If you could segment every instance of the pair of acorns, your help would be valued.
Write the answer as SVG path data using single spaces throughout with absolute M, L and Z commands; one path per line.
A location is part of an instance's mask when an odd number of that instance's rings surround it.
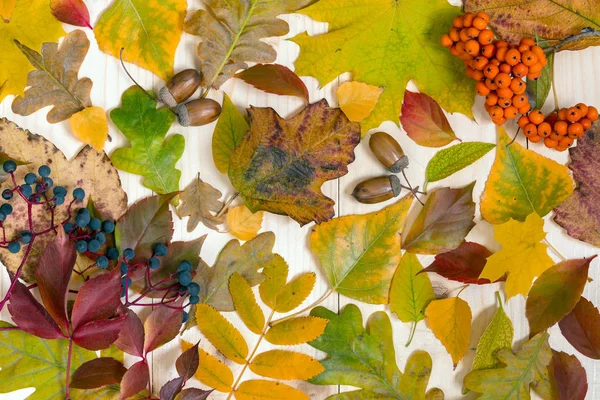
M 185 103 L 196 91 L 200 87 L 201 81 L 201 75 L 196 69 L 186 69 L 173 76 L 159 92 L 158 96 L 161 101 L 170 108 L 174 110 L 180 124 L 185 127 L 192 126 L 202 126 L 214 122 L 220 116 L 221 110 L 221 105 L 214 100 L 202 97 Z
M 418 188 L 413 189 L 408 182 L 408 187 L 404 186 L 396 175 L 389 175 L 368 179 L 358 184 L 351 195 L 362 204 L 373 204 L 382 202 L 398 196 L 401 192 L 403 188 L 415 193 Z M 404 174 L 404 170 L 409 164 L 409 160 L 398 142 L 390 135 L 384 132 L 377 132 L 371 135 L 369 142 L 369 147 L 379 161 L 391 172 L 395 174 L 400 173 Z

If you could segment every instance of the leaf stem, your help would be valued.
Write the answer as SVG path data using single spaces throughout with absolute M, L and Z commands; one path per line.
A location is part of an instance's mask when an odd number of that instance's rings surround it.
M 71 364 L 73 345 L 73 341 L 72 337 L 69 337 L 69 342 L 67 358 L 66 374 L 65 391 L 65 400 L 70 400 L 70 374 Z
M 413 189 L 412 185 L 411 185 L 405 172 L 405 169 L 402 169 L 402 174 L 409 188 L 413 195 L 422 206 L 424 206 L 424 203 L 419 199 L 417 195 L 418 187 L 415 189 Z
M 551 243 L 545 238 L 543 240 L 553 251 L 563 262 L 567 260 Z
M 555 45 L 548 48 L 543 51 L 546 53 L 553 53 L 559 51 L 563 47 L 578 40 L 586 38 L 595 37 L 600 37 L 600 31 L 587 27 L 588 28 L 583 28 L 579 34 L 572 35 L 565 38 Z
M 553 95 L 555 106 L 555 110 L 559 110 L 559 103 L 555 81 L 555 69 L 553 64 L 552 66 L 552 83 L 551 81 L 552 87 Z M 554 57 L 552 57 L 551 63 L 554 64 Z
M 332 288 L 325 292 L 323 296 L 313 303 L 312 304 L 297 312 L 281 318 L 270 323 L 271 327 L 300 315 L 308 311 L 322 303 L 334 292 L 334 288 Z
M 228 210 L 232 203 L 240 194 L 241 193 L 237 192 L 230 197 L 219 212 L 215 217 L 215 218 L 219 218 Z
M 407 342 L 405 345 L 405 347 L 409 347 L 414 337 L 416 330 L 417 322 L 415 321 L 413 321 L 410 334 Z

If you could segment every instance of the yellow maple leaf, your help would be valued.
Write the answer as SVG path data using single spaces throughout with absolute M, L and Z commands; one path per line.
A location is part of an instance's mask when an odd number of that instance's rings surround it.
M 546 234 L 543 229 L 545 221 L 538 215 L 532 212 L 523 223 L 512 219 L 505 223 L 494 226 L 494 238 L 502 245 L 502 249 L 489 257 L 480 277 L 488 279 L 493 282 L 507 275 L 505 292 L 509 298 L 519 294 L 526 296 L 530 289 L 534 278 L 540 275 L 555 263 L 547 254 L 547 245 L 540 242 L 545 238 Z
M 10 2 L 2 1 L 0 9 L 3 17 L 0 21 L 0 49 L 2 49 L 2 56 L 0 60 L 0 87 L 4 86 L 0 92 L 0 101 L 9 94 L 22 95 L 27 84 L 27 74 L 34 69 L 26 57 L 19 49 L 14 42 L 15 39 L 24 45 L 35 50 L 39 51 L 43 42 L 55 42 L 65 33 L 60 22 L 52 15 L 49 0 L 18 0 L 12 11 L 9 22 L 5 18 L 4 13 L 8 13 L 12 8 Z
M 226 218 L 230 233 L 234 235 L 238 239 L 246 241 L 250 240 L 257 236 L 258 232 L 262 227 L 263 218 L 264 212 L 260 211 L 253 213 L 244 205 L 240 205 L 229 210 Z
M 101 152 L 108 137 L 108 124 L 105 111 L 103 108 L 96 106 L 88 107 L 70 117 L 69 122 L 74 135 L 76 137 L 81 141 L 92 146 L 96 151 Z
M 370 85 L 360 82 L 353 81 L 347 82 L 340 86 L 337 91 L 338 101 L 340 107 L 349 120 L 356 122 L 360 122 L 369 116 L 373 111 L 384 88 Z
M 470 341 L 472 315 L 471 310 L 467 302 L 457 297 L 432 301 L 427 307 L 425 312 L 427 319 L 427 323 L 435 335 L 443 344 L 453 359 L 454 369 L 463 357 L 468 349 Z

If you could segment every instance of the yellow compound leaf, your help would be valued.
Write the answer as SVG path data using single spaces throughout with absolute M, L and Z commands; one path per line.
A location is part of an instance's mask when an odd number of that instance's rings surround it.
M 199 366 L 194 376 L 202 383 L 220 392 L 224 392 L 226 393 L 231 391 L 234 380 L 233 374 L 229 367 L 215 357 L 203 350 L 199 348 Z M 182 351 L 184 352 L 193 347 L 193 344 L 182 340 Z
M 122 47 L 124 48 L 123 57 L 125 61 L 133 63 L 154 73 L 166 81 L 173 73 L 173 66 L 175 53 L 181 37 L 187 6 L 186 0 L 116 0 L 101 16 L 94 30 L 101 51 L 118 58 Z
M 316 273 L 306 273 L 292 281 L 283 287 L 277 297 L 275 311 L 282 313 L 286 313 L 291 311 L 300 306 L 312 291 L 316 281 Z
M 435 300 L 430 303 L 426 309 L 426 315 L 428 324 L 435 335 L 442 343 L 452 358 L 455 369 L 460 360 L 462 359 L 469 347 L 470 339 L 472 316 L 471 310 L 467 302 L 457 297 L 439 300 Z
M 340 86 L 337 91 L 338 101 L 340 107 L 349 120 L 356 122 L 360 122 L 369 116 L 374 109 L 380 96 L 383 92 L 384 88 L 370 85 L 360 82 L 353 81 L 347 82 Z
M 22 95 L 27 84 L 27 78 L 28 72 L 34 69 L 26 57 L 15 44 L 13 40 L 17 40 L 23 45 L 35 50 L 39 51 L 43 42 L 54 42 L 64 35 L 62 24 L 52 15 L 49 0 L 20 0 L 13 6 L 14 1 L 0 0 L 0 10 L 4 13 L 12 9 L 12 14 L 8 23 L 3 13 L 0 21 L 0 49 L 2 49 L 2 56 L 0 60 L 0 101 L 8 95 Z
M 10 20 L 11 16 L 14 9 L 16 5 L 16 0 L 0 0 L 0 17 L 5 20 L 5 22 L 11 21 Z
M 251 371 L 261 376 L 275 379 L 290 380 L 307 380 L 323 372 L 324 368 L 319 362 L 309 355 L 290 351 L 280 350 L 271 350 L 257 355 L 252 361 L 249 366 Z
M 524 222 L 512 220 L 494 227 L 494 238 L 502 245 L 502 249 L 489 257 L 480 277 L 489 279 L 493 282 L 507 274 L 505 291 L 509 299 L 519 294 L 526 296 L 530 289 L 534 278 L 540 275 L 554 264 L 553 260 L 547 255 L 547 245 L 540 242 L 545 238 L 546 234 L 543 229 L 545 221 L 534 213 L 528 216 Z
M 262 227 L 264 212 L 260 211 L 253 213 L 244 205 L 240 205 L 229 210 L 226 218 L 230 233 L 234 235 L 238 239 L 246 241 L 250 240 L 257 236 L 258 232 Z
M 299 390 L 279 382 L 263 380 L 250 380 L 242 383 L 235 392 L 235 398 L 238 400 L 311 400 L 306 394 Z
M 277 324 L 270 328 L 264 338 L 269 342 L 276 345 L 294 345 L 301 344 L 312 341 L 322 335 L 328 322 L 330 322 L 326 319 L 312 316 L 308 316 L 290 319 Z
M 227 358 L 239 364 L 244 364 L 248 355 L 248 345 L 240 332 L 213 307 L 203 304 L 196 305 L 196 321 L 201 332 L 213 345 L 218 350 Z
M 263 302 L 272 309 L 276 308 L 278 296 L 284 286 L 286 285 L 288 273 L 288 266 L 285 260 L 281 256 L 276 254 L 268 265 L 264 266 L 262 273 L 266 277 L 259 287 L 259 292 Z
M 265 325 L 265 317 L 260 307 L 257 302 L 251 287 L 245 279 L 239 273 L 235 273 L 230 277 L 229 284 L 229 288 L 235 309 L 246 326 L 255 334 L 261 334 Z
M 88 107 L 70 117 L 69 122 L 74 135 L 81 141 L 93 147 L 96 151 L 101 152 L 108 137 L 108 124 L 105 111 L 102 107 L 92 106 L 93 107 Z

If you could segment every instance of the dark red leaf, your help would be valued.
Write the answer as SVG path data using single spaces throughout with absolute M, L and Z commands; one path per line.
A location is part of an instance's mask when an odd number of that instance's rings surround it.
M 553 356 L 552 363 L 548 366 L 555 380 L 557 389 L 558 400 L 585 400 L 588 389 L 588 384 L 586 372 L 579 361 L 574 355 L 570 355 L 566 353 L 553 350 Z
M 235 74 L 235 77 L 243 80 L 258 89 L 270 93 L 281 95 L 288 95 L 302 98 L 309 104 L 309 93 L 307 88 L 303 81 L 292 71 L 287 67 L 277 64 L 259 64 Z
M 146 361 L 142 360 L 131 366 L 124 375 L 120 385 L 120 399 L 123 400 L 128 398 L 144 390 L 148 385 L 150 377 L 148 367 Z
M 53 15 L 61 22 L 77 26 L 93 28 L 90 24 L 90 17 L 88 9 L 83 1 L 84 0 L 51 0 L 50 5 Z
M 145 341 L 144 327 L 138 316 L 133 311 L 128 310 L 122 329 L 116 342 L 115 343 L 116 347 L 128 354 L 140 357 L 143 357 L 144 353 L 144 339 Z
M 168 382 L 161 388 L 160 393 L 160 400 L 174 400 L 176 396 L 180 393 L 183 387 L 185 382 L 184 378 L 180 376 L 180 377 L 174 379 Z
M 91 389 L 113 384 L 119 384 L 123 376 L 127 370 L 120 361 L 107 357 L 94 359 L 83 364 L 74 372 L 71 378 L 71 387 L 81 389 Z
M 196 388 L 191 388 L 183 390 L 178 398 L 178 400 L 206 400 L 208 397 L 213 391 L 214 390 L 206 390 L 208 391 L 198 389 Z
M 478 279 L 487 261 L 486 259 L 493 254 L 487 248 L 477 243 L 471 242 L 464 242 L 461 246 L 454 250 L 436 255 L 434 261 L 431 265 L 419 272 L 434 272 L 450 280 L 456 281 L 468 284 L 477 284 L 479 285 L 491 283 L 486 279 Z
M 153 310 L 144 323 L 145 336 L 144 350 L 146 353 L 150 352 L 163 345 L 169 342 L 177 336 L 181 328 L 183 315 L 183 310 L 175 309 L 166 306 L 162 306 Z M 173 307 L 181 306 L 183 300 L 177 300 L 179 301 L 169 304 Z
M 60 229 L 58 235 L 49 243 L 40 257 L 38 265 L 35 271 L 39 292 L 46 309 L 56 322 L 65 332 L 69 332 L 69 323 L 66 308 L 66 299 L 70 280 L 77 256 L 74 243 L 68 238 L 63 229 Z
M 79 326 L 73 334 L 73 339 L 77 345 L 92 351 L 101 350 L 107 348 L 116 341 L 123 326 L 123 324 L 126 318 L 126 314 L 116 317 L 117 318 L 92 321 Z
M 420 145 L 428 147 L 441 147 L 446 145 L 457 139 L 443 111 L 436 101 L 426 94 L 420 93 L 416 93 L 406 90 L 400 120 L 403 128 L 411 139 Z
M 187 380 L 193 377 L 199 365 L 198 342 L 197 344 L 184 352 L 180 355 L 176 361 L 176 368 L 180 376 Z
M 597 308 L 589 301 L 582 296 L 574 309 L 558 323 L 563 335 L 572 346 L 582 354 L 593 359 L 600 359 L 600 314 Z
M 20 282 L 17 281 L 11 293 L 8 309 L 11 316 L 15 324 L 21 329 L 38 337 L 45 339 L 56 339 L 66 337 L 47 311 L 44 308 L 33 296 L 29 290 Z
M 83 285 L 76 297 L 72 313 L 72 321 L 73 329 L 77 330 L 79 326 L 91 321 L 106 319 L 114 315 L 117 309 L 121 304 L 120 298 L 121 290 L 121 284 L 120 271 L 117 269 L 109 273 L 105 273 L 92 278 Z

